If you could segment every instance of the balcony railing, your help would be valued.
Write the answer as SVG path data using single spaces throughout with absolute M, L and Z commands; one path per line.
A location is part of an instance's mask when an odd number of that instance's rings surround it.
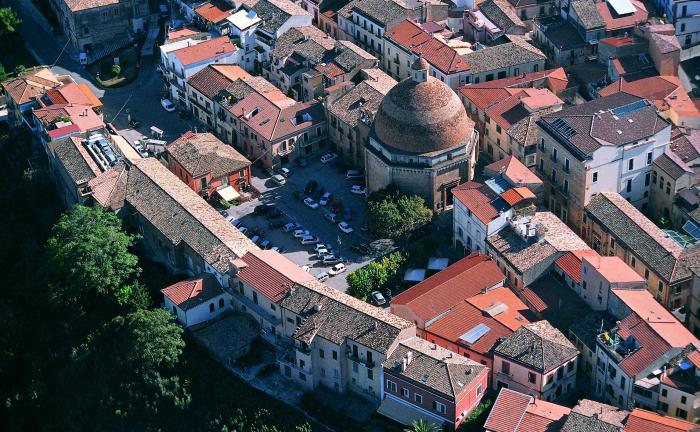
M 285 156 L 294 152 L 295 148 L 296 148 L 294 144 L 288 144 L 286 148 L 285 149 L 281 149 L 278 151 L 278 155 L 281 156 Z
M 361 363 L 365 365 L 369 368 L 373 368 L 375 366 L 375 362 L 373 361 L 367 361 L 366 359 L 356 356 L 351 352 L 353 351 L 348 351 L 347 354 L 348 359 L 349 359 L 356 362 Z

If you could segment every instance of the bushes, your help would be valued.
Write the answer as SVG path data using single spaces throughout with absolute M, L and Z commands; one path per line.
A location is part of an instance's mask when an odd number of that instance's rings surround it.
M 348 284 L 348 288 L 347 293 L 361 300 L 366 301 L 372 291 L 384 291 L 388 283 L 394 279 L 406 258 L 400 252 L 394 252 L 377 261 L 372 261 L 366 266 L 356 270 L 349 274 L 347 278 Z
M 432 215 L 432 210 L 426 207 L 424 199 L 416 195 L 407 195 L 400 193 L 395 186 L 389 186 L 388 188 L 374 192 L 368 197 L 367 214 L 368 228 L 372 233 L 391 238 L 401 237 L 430 222 Z
M 115 64 L 111 67 L 111 71 L 112 73 L 115 77 L 120 75 L 121 71 L 122 70 L 120 65 L 116 64 Z

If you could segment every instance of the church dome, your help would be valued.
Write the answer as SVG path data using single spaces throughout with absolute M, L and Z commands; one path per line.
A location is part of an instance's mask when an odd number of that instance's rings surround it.
M 427 70 L 416 80 L 416 70 L 421 64 L 420 59 L 414 62 L 413 67 L 414 77 L 406 79 L 393 87 L 382 100 L 375 117 L 374 131 L 381 144 L 403 152 L 420 154 L 446 150 L 467 143 L 473 131 L 474 123 L 468 116 L 461 101 L 454 91 L 441 81 L 427 75 Z

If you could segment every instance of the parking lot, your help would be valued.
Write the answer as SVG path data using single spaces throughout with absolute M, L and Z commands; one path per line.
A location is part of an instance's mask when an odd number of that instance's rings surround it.
M 315 244 L 304 245 L 290 232 L 286 232 L 281 228 L 271 229 L 267 217 L 254 214 L 254 208 L 262 204 L 272 204 L 284 213 L 280 221 L 296 223 L 316 236 L 320 237 L 321 242 L 330 244 L 335 254 L 339 256 L 347 267 L 345 272 L 326 281 L 327 284 L 342 291 L 347 289 L 346 277 L 348 273 L 367 264 L 370 259 L 381 252 L 360 255 L 351 249 L 352 245 L 370 243 L 370 237 L 361 228 L 365 221 L 365 196 L 350 193 L 353 182 L 345 178 L 345 171 L 332 164 L 320 163 L 321 153 L 308 156 L 308 166 L 303 168 L 293 163 L 286 165 L 291 171 L 285 185 L 279 186 L 271 180 L 268 174 L 254 167 L 252 185 L 262 193 L 259 198 L 228 209 L 229 213 L 249 229 L 259 226 L 261 240 L 268 240 L 275 246 L 282 248 L 282 253 L 290 260 L 301 266 L 309 265 L 311 273 L 328 272 L 333 264 L 323 264 L 316 255 L 314 249 Z M 340 207 L 342 213 L 349 208 L 351 218 L 347 222 L 354 231 L 349 234 L 343 233 L 336 224 L 324 218 L 324 213 L 329 212 L 332 206 Z M 304 188 L 312 179 L 319 183 L 316 189 L 310 196 L 318 203 L 321 190 L 332 193 L 331 202 L 312 210 L 302 200 L 308 196 L 304 194 Z

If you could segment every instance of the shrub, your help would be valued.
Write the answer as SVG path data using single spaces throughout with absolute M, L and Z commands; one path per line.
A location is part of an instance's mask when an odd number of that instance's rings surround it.
M 400 252 L 393 252 L 380 260 L 371 262 L 366 266 L 356 270 L 349 274 L 347 278 L 348 284 L 348 288 L 347 293 L 366 302 L 372 291 L 384 291 L 388 283 L 394 279 L 402 265 L 406 259 Z
M 368 229 L 373 233 L 391 238 L 401 237 L 430 222 L 432 215 L 432 210 L 425 205 L 425 201 L 419 196 L 402 194 L 395 186 L 391 185 L 387 188 L 373 193 L 368 197 L 367 214 Z
M 111 71 L 114 76 L 119 76 L 120 72 L 121 74 L 122 69 L 120 65 L 119 65 L 116 64 L 111 67 Z

